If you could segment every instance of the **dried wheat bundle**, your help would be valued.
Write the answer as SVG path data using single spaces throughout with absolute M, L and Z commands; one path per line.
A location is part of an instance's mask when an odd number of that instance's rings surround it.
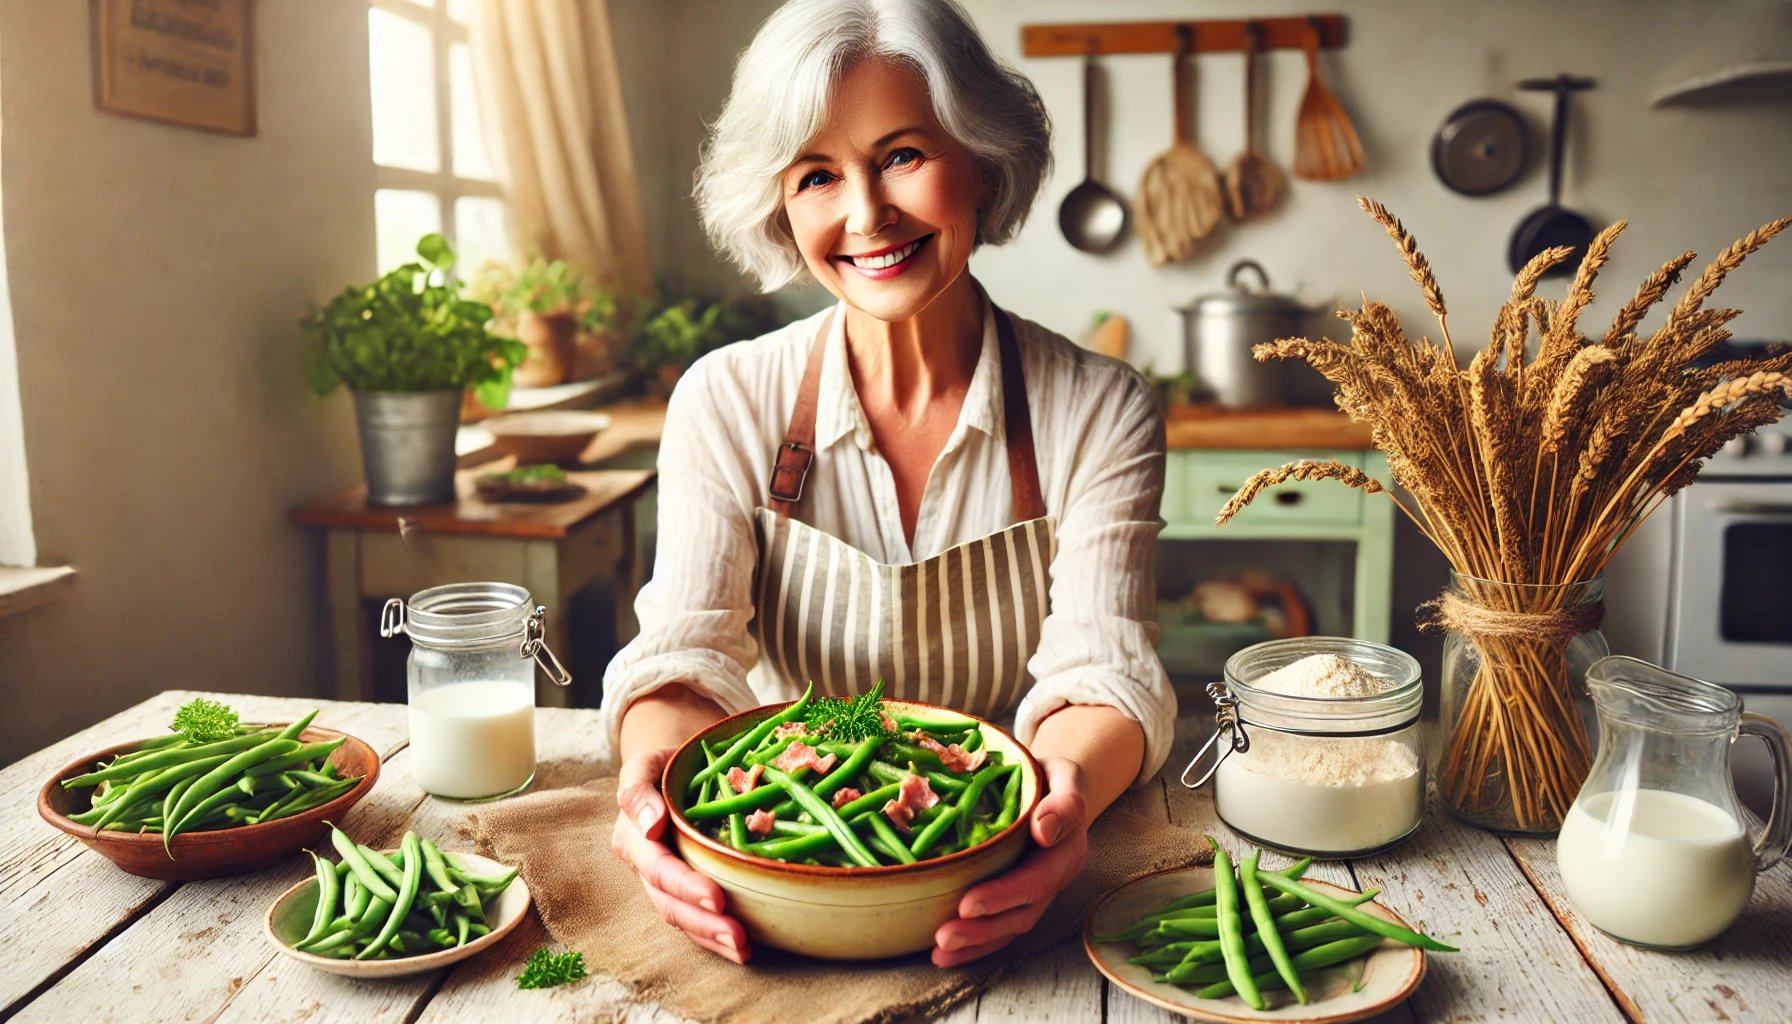
M 1792 396 L 1792 355 L 1698 367 L 1730 334 L 1724 327 L 1738 312 L 1704 305 L 1728 274 L 1792 221 L 1773 220 L 1727 248 L 1696 278 L 1650 334 L 1638 333 L 1644 317 L 1676 283 L 1695 254 L 1678 255 L 1645 280 L 1597 342 L 1579 331 L 1579 316 L 1594 297 L 1594 282 L 1625 222 L 1613 224 L 1594 239 L 1566 295 L 1558 302 L 1534 295 L 1543 272 L 1572 254 L 1564 248 L 1543 252 L 1518 274 L 1484 347 L 1464 369 L 1454 357 L 1442 291 L 1411 233 L 1381 204 L 1359 197 L 1360 206 L 1388 232 L 1439 326 L 1441 341 L 1409 341 L 1391 309 L 1374 301 L 1338 314 L 1353 328 L 1350 344 L 1294 338 L 1256 347 L 1256 358 L 1302 358 L 1335 384 L 1337 406 L 1372 428 L 1373 444 L 1387 456 L 1394 483 L 1411 494 L 1411 506 L 1387 492 L 1446 556 L 1460 578 L 1491 582 L 1471 597 L 1515 617 L 1565 615 L 1577 584 L 1594 579 L 1645 517 L 1695 478 L 1702 463 L 1726 442 L 1779 417 L 1782 397 Z M 1564 815 L 1588 769 L 1588 742 L 1575 710 L 1560 649 L 1499 634 L 1474 637 L 1483 662 L 1450 740 L 1439 781 L 1453 805 L 1473 815 L 1502 800 L 1520 829 L 1548 828 Z M 1317 473 L 1310 462 L 1258 473 L 1219 514 L 1222 525 L 1266 486 Z M 1371 493 L 1384 490 L 1378 482 L 1340 466 L 1322 474 Z M 1528 584 L 1529 599 L 1514 598 L 1503 584 Z

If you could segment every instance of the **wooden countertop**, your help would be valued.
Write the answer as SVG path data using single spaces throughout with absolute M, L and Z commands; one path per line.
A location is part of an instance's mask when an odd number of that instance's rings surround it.
M 365 484 L 307 504 L 294 512 L 292 518 L 298 524 L 317 527 L 399 532 L 416 527 L 431 533 L 511 537 L 525 539 L 561 539 L 575 525 L 617 503 L 636 499 L 657 476 L 652 470 L 568 471 L 567 478 L 585 489 L 583 495 L 557 503 L 486 502 L 475 494 L 474 478 L 481 473 L 510 469 L 513 460 L 505 459 L 474 470 L 456 472 L 456 500 L 438 505 L 393 508 L 368 505 Z
M 123 873 L 33 813 L 36 792 L 49 775 L 81 754 L 158 731 L 193 693 L 169 690 L 0 770 L 0 1018 L 22 1022 L 181 1020 L 242 1021 L 285 1020 L 441 1023 L 501 1019 L 678 1021 L 644 998 L 603 977 L 540 993 L 518 992 L 513 979 L 530 953 L 549 940 L 535 912 L 493 949 L 442 973 L 359 982 L 312 970 L 278 956 L 262 934 L 265 909 L 289 886 L 313 871 L 303 856 L 254 875 L 186 883 L 154 881 Z M 1461 952 L 1429 955 L 1427 975 L 1406 1003 L 1375 1019 L 1380 1024 L 1449 1021 L 1575 1022 L 1680 1021 L 1779 1022 L 1792 998 L 1792 873 L 1783 866 L 1762 874 L 1741 920 L 1709 947 L 1681 954 L 1621 945 L 1590 927 L 1566 899 L 1548 840 L 1508 839 L 1462 826 L 1433 799 L 1420 829 L 1404 843 L 1373 858 L 1313 863 L 1307 875 L 1356 889 L 1379 888 L 1390 907 Z M 451 837 L 467 806 L 427 797 L 410 778 L 405 706 L 206 693 L 231 704 L 248 720 L 281 721 L 320 707 L 319 722 L 363 738 L 385 759 L 378 784 L 341 825 L 371 847 L 392 846 L 408 828 L 436 838 Z M 1073 940 L 1043 952 L 1001 978 L 988 991 L 934 1019 L 948 1024 L 1002 1021 L 1167 1024 L 1182 1021 L 1106 983 Z M 1190 706 L 1163 774 L 1122 797 L 1118 806 L 1215 837 L 1235 855 L 1249 846 L 1216 818 L 1209 790 L 1188 791 L 1174 778 L 1213 726 Z M 594 710 L 537 709 L 537 760 L 560 785 L 574 785 L 611 771 Z M 1289 859 L 1270 852 L 1264 864 L 1280 868 Z
M 1166 437 L 1168 449 L 1247 450 L 1276 449 L 1331 449 L 1364 450 L 1371 448 L 1369 425 L 1352 420 L 1337 409 L 1310 407 L 1261 409 L 1229 409 L 1214 405 L 1172 405 L 1166 415 Z

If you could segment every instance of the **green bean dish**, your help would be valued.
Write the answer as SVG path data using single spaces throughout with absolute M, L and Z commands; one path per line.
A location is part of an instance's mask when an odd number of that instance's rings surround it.
M 1198 998 L 1217 999 L 1235 994 L 1254 1010 L 1269 1008 L 1263 993 L 1285 988 L 1298 1004 L 1307 1004 L 1315 972 L 1354 965 L 1388 940 L 1431 951 L 1454 952 L 1455 947 L 1357 908 L 1377 896 L 1378 889 L 1338 899 L 1299 881 L 1311 858 L 1303 859 L 1286 869 L 1274 871 L 1258 868 L 1259 852 L 1253 852 L 1235 867 L 1227 853 L 1208 837 L 1214 851 L 1214 889 L 1184 896 L 1140 917 L 1118 932 L 1094 936 L 1094 942 L 1131 945 L 1138 953 L 1128 961 L 1152 971 L 1152 981 L 1191 989 Z
M 851 698 L 813 698 L 813 684 L 801 699 L 737 734 L 697 741 L 705 762 L 685 787 L 683 817 L 711 839 L 743 852 L 783 862 L 850 868 L 908 865 L 975 847 L 1009 829 L 1020 815 L 1024 766 L 985 746 L 981 721 L 942 709 L 900 704 L 885 706 L 881 680 L 868 694 Z
M 198 698 L 177 711 L 171 735 L 150 740 L 92 771 L 61 783 L 67 789 L 93 788 L 91 809 L 68 816 L 74 822 L 103 830 L 162 834 L 164 849 L 180 833 L 233 828 L 273 821 L 319 807 L 351 791 L 364 776 L 340 777 L 329 757 L 347 738 L 308 743 L 299 739 L 317 712 L 281 728 L 242 725 L 226 706 Z

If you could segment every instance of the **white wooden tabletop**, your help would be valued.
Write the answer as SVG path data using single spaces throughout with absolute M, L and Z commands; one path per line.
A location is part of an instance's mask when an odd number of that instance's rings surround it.
M 262 915 L 275 896 L 312 870 L 304 857 L 259 874 L 201 882 L 160 882 L 128 875 L 37 817 L 36 792 L 54 771 L 83 754 L 120 741 L 157 734 L 192 693 L 171 690 L 0 770 L 0 1021 L 420 1022 L 495 1020 L 677 1022 L 656 1005 L 635 1003 L 621 985 L 598 976 L 573 986 L 522 993 L 512 981 L 529 953 L 549 940 L 535 915 L 495 949 L 443 972 L 378 982 L 352 982 L 278 957 L 262 934 Z M 1504 839 L 1460 826 L 1435 806 L 1414 838 L 1380 857 L 1318 864 L 1308 873 L 1353 888 L 1380 887 L 1383 901 L 1430 934 L 1461 947 L 1461 953 L 1432 955 L 1428 975 L 1408 1003 L 1378 1019 L 1389 1022 L 1792 1021 L 1792 871 L 1784 866 L 1763 874 L 1743 918 L 1715 944 L 1696 953 L 1666 954 L 1620 945 L 1588 927 L 1563 897 L 1550 842 Z M 378 784 L 342 825 L 374 847 L 391 846 L 406 829 L 448 838 L 466 809 L 425 796 L 409 776 L 404 707 L 213 694 L 231 702 L 246 720 L 280 721 L 321 705 L 318 723 L 351 732 L 381 751 L 386 763 Z M 1109 987 L 1075 943 L 1065 943 L 939 1019 L 954 1024 L 985 1021 L 1169 1024 L 1182 1019 Z M 593 710 L 538 710 L 539 777 L 544 785 L 575 784 L 599 774 Z M 1187 791 L 1171 776 L 1125 797 L 1129 809 L 1220 836 L 1231 850 L 1246 846 L 1217 823 L 1207 794 Z M 1168 773 L 1178 770 L 1207 726 L 1185 719 Z

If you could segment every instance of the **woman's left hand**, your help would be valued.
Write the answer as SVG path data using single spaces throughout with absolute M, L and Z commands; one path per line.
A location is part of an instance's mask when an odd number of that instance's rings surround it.
M 1064 757 L 1047 757 L 1040 761 L 1048 791 L 1035 807 L 1030 824 L 1033 839 L 1039 846 L 1010 871 L 970 888 L 959 901 L 959 917 L 942 925 L 936 932 L 932 960 L 939 967 L 949 967 L 976 959 L 1002 948 L 1034 926 L 1056 895 L 1080 874 L 1087 860 L 1087 784 L 1082 766 Z

